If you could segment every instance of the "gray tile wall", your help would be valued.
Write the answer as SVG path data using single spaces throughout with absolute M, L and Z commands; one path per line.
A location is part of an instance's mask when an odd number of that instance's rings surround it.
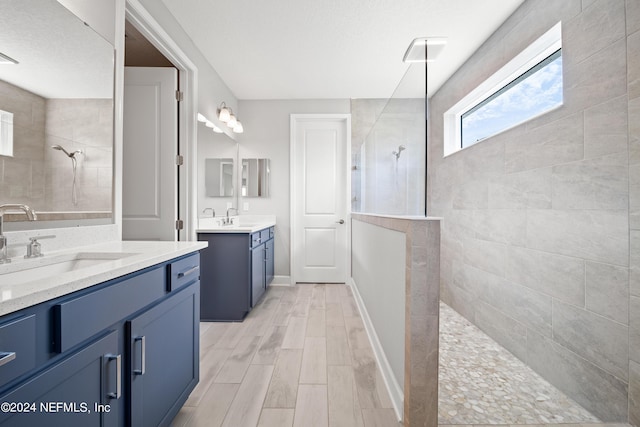
M 37 211 L 111 211 L 112 189 L 112 141 L 113 105 L 111 100 L 93 99 L 46 99 L 0 80 L 0 109 L 14 113 L 14 157 L 0 156 L 0 203 L 26 203 Z M 59 151 L 52 150 L 50 146 L 60 144 L 69 151 L 82 150 L 84 155 L 78 156 L 77 178 L 78 192 L 78 205 L 74 206 L 71 200 L 71 188 L 73 177 L 71 160 Z
M 636 0 L 626 0 L 627 80 L 628 114 L 629 172 L 629 213 L 630 243 L 629 290 L 630 298 L 628 311 L 629 317 L 629 422 L 636 426 L 640 426 L 640 128 L 640 3 Z
M 21 203 L 26 204 L 36 210 L 42 210 L 45 206 L 44 146 L 45 120 L 45 99 L 34 94 L 0 80 L 0 109 L 14 114 L 14 157 L 0 156 L 0 204 L 11 203 Z
M 46 200 L 48 208 L 53 211 L 83 211 L 90 210 L 111 211 L 112 167 L 112 141 L 113 105 L 111 99 L 47 99 L 46 104 L 46 148 L 45 152 Z M 72 161 L 60 151 L 51 150 L 50 146 L 60 144 L 69 152 L 80 150 L 84 152 L 77 157 L 77 205 L 73 205 L 71 196 L 73 177 Z
M 351 100 L 352 126 L 352 165 L 357 166 L 352 175 L 352 196 L 357 199 L 352 201 L 352 211 L 361 212 L 402 215 L 418 215 L 424 212 L 424 147 L 425 134 L 424 117 L 424 99 L 414 99 L 394 98 L 389 100 L 383 99 Z M 398 145 L 404 145 L 406 149 L 397 160 L 392 153 L 398 150 Z
M 527 0 L 430 100 L 428 214 L 442 217 L 441 284 L 442 299 L 603 421 L 640 423 L 640 8 L 638 0 L 561 1 Z M 443 113 L 560 20 L 563 25 L 564 104 L 560 108 L 443 159 Z

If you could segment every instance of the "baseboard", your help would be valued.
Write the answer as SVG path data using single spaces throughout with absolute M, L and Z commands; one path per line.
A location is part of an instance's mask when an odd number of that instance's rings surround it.
M 349 285 L 351 288 L 358 308 L 361 316 L 369 339 L 372 344 L 373 350 L 377 363 L 381 370 L 382 376 L 389 394 L 395 412 L 399 422 L 403 422 L 404 398 L 404 394 L 402 389 L 396 380 L 374 328 L 363 301 L 353 278 L 350 278 Z
M 276 275 L 270 285 L 273 286 L 291 286 L 291 277 L 289 276 L 280 276 Z

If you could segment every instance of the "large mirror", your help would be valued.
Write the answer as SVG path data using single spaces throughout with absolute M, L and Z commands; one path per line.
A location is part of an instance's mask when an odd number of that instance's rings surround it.
M 233 182 L 234 178 L 234 158 L 210 158 L 205 160 L 205 181 L 206 197 L 232 197 L 234 194 L 234 186 Z
M 270 163 L 269 159 L 262 158 L 258 159 L 242 159 L 241 186 L 242 197 L 269 197 L 270 166 Z
M 238 193 L 237 188 L 237 175 L 238 143 L 223 133 L 215 133 L 203 123 L 198 123 L 198 144 L 197 148 L 198 156 L 198 217 L 209 217 L 213 215 L 224 216 L 229 208 L 237 208 Z
M 48 228 L 52 226 L 72 226 L 102 223 L 112 223 L 114 50 L 113 46 L 55 0 L 9 0 L 0 14 L 0 108 L 3 118 L 0 132 L 3 136 L 0 164 L 2 175 L 0 182 L 0 204 L 13 203 L 27 204 L 37 212 L 39 221 L 23 225 L 30 228 Z M 7 214 L 4 219 L 12 224 L 7 229 L 22 229 L 19 222 L 26 218 L 21 215 Z

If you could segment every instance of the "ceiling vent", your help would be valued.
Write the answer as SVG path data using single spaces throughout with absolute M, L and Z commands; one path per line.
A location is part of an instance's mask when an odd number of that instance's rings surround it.
M 447 40 L 445 37 L 421 37 L 413 40 L 404 55 L 403 62 L 407 63 L 422 62 L 431 62 L 435 61 L 445 47 Z

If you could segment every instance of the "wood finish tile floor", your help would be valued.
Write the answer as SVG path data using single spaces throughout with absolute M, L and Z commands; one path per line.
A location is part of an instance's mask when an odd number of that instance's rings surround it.
M 399 427 L 398 423 L 350 289 L 346 285 L 311 284 L 292 287 L 272 286 L 260 303 L 242 323 L 201 323 L 200 362 L 200 381 L 173 422 L 174 427 L 220 426 L 239 427 L 312 427 L 316 426 L 373 427 Z

